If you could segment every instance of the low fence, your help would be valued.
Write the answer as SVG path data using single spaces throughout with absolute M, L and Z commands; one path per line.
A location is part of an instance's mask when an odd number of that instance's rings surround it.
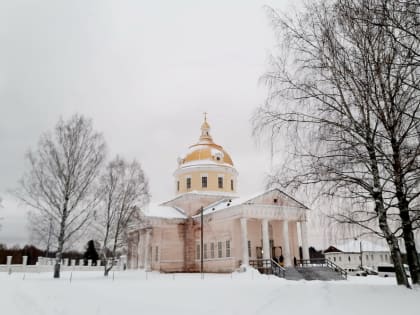
M 11 264 L 12 260 L 12 256 L 7 256 L 7 263 L 0 265 L 0 272 L 6 272 L 10 273 L 15 272 L 26 272 L 30 273 L 32 272 L 36 273 L 43 272 L 52 272 L 54 268 L 55 263 L 55 259 L 53 258 L 38 257 L 38 262 L 34 265 L 27 265 L 27 256 L 23 256 L 22 264 Z M 102 271 L 104 268 L 104 262 L 100 260 L 94 262 L 91 260 L 87 260 L 87 265 L 84 265 L 84 259 L 68 259 L 66 258 L 61 260 L 61 271 Z M 112 260 L 108 261 L 108 265 L 113 263 L 115 270 L 126 270 L 126 260 L 124 255 L 118 260 Z

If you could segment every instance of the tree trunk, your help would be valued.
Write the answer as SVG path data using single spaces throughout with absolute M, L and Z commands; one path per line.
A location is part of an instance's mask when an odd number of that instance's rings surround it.
M 370 161 L 370 165 L 372 169 L 373 183 L 374 190 L 372 196 L 375 202 L 375 211 L 378 215 L 379 225 L 380 228 L 383 233 L 389 247 L 395 270 L 397 283 L 399 285 L 403 285 L 410 288 L 410 285 L 406 274 L 404 268 L 397 238 L 391 231 L 388 224 L 387 219 L 387 214 L 384 206 L 384 202 L 381 187 L 378 164 L 376 154 L 374 150 L 373 151 L 374 146 L 373 139 L 369 138 L 368 143 L 370 144 L 367 148 L 369 155 Z
M 65 202 L 63 206 L 63 213 L 62 218 L 60 224 L 60 231 L 58 241 L 58 246 L 56 255 L 56 259 L 54 269 L 54 278 L 60 278 L 60 270 L 62 254 L 64 243 L 67 214 L 67 208 L 68 198 L 66 195 L 65 200 Z
M 413 285 L 420 285 L 420 266 L 419 259 L 415 244 L 413 231 L 408 209 L 402 210 L 400 208 L 400 216 L 402 223 L 404 243 L 407 255 L 407 261 L 409 268 L 411 279 Z
M 407 255 L 407 261 L 409 268 L 411 279 L 413 285 L 420 285 L 420 263 L 417 250 L 416 248 L 409 208 L 409 203 L 404 192 L 404 177 L 401 163 L 400 152 L 400 148 L 397 144 L 396 140 L 392 138 L 393 159 L 394 183 L 396 190 L 396 195 L 398 202 L 399 214 L 401 221 L 404 242 Z

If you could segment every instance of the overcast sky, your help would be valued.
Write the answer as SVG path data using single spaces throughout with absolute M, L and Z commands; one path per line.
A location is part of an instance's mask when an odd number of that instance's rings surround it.
M 52 128 L 60 117 L 66 118 L 75 113 L 81 113 L 93 119 L 95 129 L 104 133 L 111 156 L 118 154 L 129 159 L 135 158 L 140 161 L 149 178 L 153 202 L 162 201 L 174 195 L 173 172 L 177 166 L 177 157 L 198 139 L 204 111 L 208 112 L 208 117 L 214 140 L 230 153 L 239 173 L 239 191 L 242 196 L 264 190 L 264 179 L 269 169 L 269 156 L 265 147 L 257 145 L 251 135 L 250 119 L 254 110 L 265 101 L 266 88 L 257 81 L 267 68 L 268 57 L 274 46 L 273 34 L 264 8 L 266 4 L 285 11 L 290 10 L 292 1 L 285 0 L 269 1 L 248 0 L 226 1 L 208 1 L 186 0 L 150 1 L 130 0 L 121 1 L 89 0 L 65 1 L 0 0 L 0 194 L 3 198 L 0 243 L 21 244 L 27 241 L 25 210 L 6 191 L 15 187 L 25 168 L 24 154 L 30 148 L 34 148 L 41 134 Z

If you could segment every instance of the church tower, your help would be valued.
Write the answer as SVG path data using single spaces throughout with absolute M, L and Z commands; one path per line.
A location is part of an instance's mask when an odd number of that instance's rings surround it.
M 238 173 L 234 167 L 233 161 L 228 153 L 219 145 L 213 142 L 210 132 L 210 127 L 205 113 L 204 121 L 201 126 L 201 134 L 197 143 L 190 146 L 188 151 L 182 156 L 178 158 L 178 167 L 174 173 L 176 194 L 178 195 L 190 192 L 199 192 L 224 196 L 235 196 L 237 189 L 237 179 Z

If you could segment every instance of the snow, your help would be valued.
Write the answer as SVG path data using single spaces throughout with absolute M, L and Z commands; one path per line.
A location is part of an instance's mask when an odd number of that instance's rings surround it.
M 372 315 L 376 314 L 387 315 L 405 313 L 417 314 L 420 307 L 420 290 L 409 290 L 395 285 L 395 279 L 372 276 L 366 277 L 350 277 L 348 281 L 290 281 L 270 276 L 262 276 L 252 269 L 244 273 L 222 274 L 205 274 L 203 279 L 197 274 L 172 274 L 146 273 L 142 271 L 116 271 L 114 281 L 112 271 L 109 278 L 103 277 L 101 272 L 74 272 L 70 283 L 70 272 L 63 272 L 61 279 L 52 279 L 52 273 L 28 274 L 17 273 L 13 274 L 0 273 L 0 292 L 2 308 L 2 314 L 12 315 L 23 314 L 62 315 L 71 314 L 86 315 L 95 314 L 99 315 L 132 314 L 251 314 L 304 314 L 341 315 L 345 314 Z
M 232 168 L 232 165 L 231 165 L 222 161 L 218 161 L 210 159 L 199 159 L 201 160 L 196 160 L 189 162 L 184 163 L 179 167 L 185 169 L 186 168 L 194 166 L 220 166 Z
M 215 212 L 236 206 L 244 204 L 253 204 L 252 200 L 256 198 L 271 192 L 278 189 L 273 188 L 275 189 L 271 189 L 252 194 L 252 195 L 240 197 L 238 198 L 227 198 L 210 205 L 204 209 L 204 215 L 210 214 L 214 212 Z M 280 191 L 283 195 L 284 193 Z M 289 195 L 284 194 L 287 196 Z
M 180 218 L 184 219 L 187 218 L 183 211 L 177 208 L 169 206 L 165 206 L 158 204 L 149 204 L 145 211 L 146 216 L 150 217 L 169 218 Z

